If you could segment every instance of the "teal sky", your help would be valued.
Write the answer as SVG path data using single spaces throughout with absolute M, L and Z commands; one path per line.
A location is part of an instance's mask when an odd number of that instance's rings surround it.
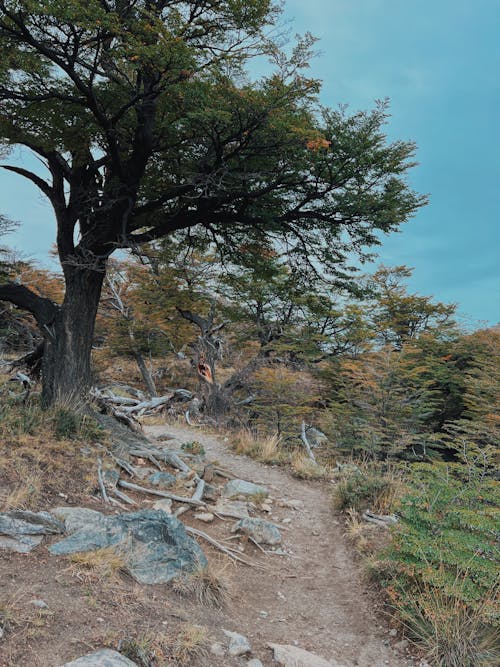
M 419 165 L 410 176 L 412 187 L 430 195 L 430 204 L 396 234 L 386 237 L 379 251 L 380 261 L 390 265 L 406 264 L 415 268 L 411 289 L 446 302 L 456 302 L 462 315 L 474 325 L 499 322 L 500 267 L 500 117 L 500 0 L 306 0 L 285 0 L 285 18 L 289 20 L 292 33 L 309 31 L 321 39 L 317 48 L 322 52 L 312 61 L 311 74 L 323 80 L 322 103 L 331 106 L 346 102 L 353 110 L 371 108 L 375 99 L 390 97 L 392 117 L 387 129 L 390 138 L 411 139 L 417 141 Z M 9 241 L 26 254 L 46 263 L 48 250 L 55 239 L 55 227 L 50 210 L 32 185 L 12 174 L 3 171 L 0 175 L 0 211 L 23 224 Z
M 418 147 L 417 158 L 420 164 L 409 177 L 412 187 L 430 195 L 430 203 L 397 233 L 385 238 L 379 252 L 380 260 L 389 265 L 406 264 L 415 268 L 411 289 L 446 302 L 456 302 L 463 316 L 477 325 L 478 319 L 493 323 L 500 321 L 500 0 L 307 0 L 286 0 L 286 14 L 296 32 L 310 31 L 319 38 L 320 55 L 313 61 L 312 72 L 324 81 L 322 99 L 329 106 L 347 102 L 352 109 L 371 108 L 374 99 L 390 97 L 392 117 L 388 127 L 389 137 L 416 140 Z

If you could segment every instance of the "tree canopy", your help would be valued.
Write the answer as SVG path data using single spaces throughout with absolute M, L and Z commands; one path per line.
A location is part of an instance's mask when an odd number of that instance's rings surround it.
M 1 0 L 0 5 L 0 144 L 7 147 L 20 146 L 34 153 L 44 165 L 38 173 L 14 163 L 1 165 L 34 183 L 51 202 L 57 222 L 57 247 L 66 282 L 66 297 L 61 309 L 35 301 L 21 288 L 0 287 L 0 297 L 32 310 L 42 327 L 56 322 L 55 339 L 60 354 L 73 358 L 71 382 L 84 385 L 89 381 L 89 364 L 75 361 L 90 356 L 89 346 L 107 258 L 118 248 L 136 248 L 139 244 L 184 231 L 186 242 L 202 237 L 215 242 L 222 254 L 244 254 L 249 243 L 281 247 L 296 268 L 314 274 L 323 269 L 332 280 L 347 281 L 352 253 L 364 256 L 379 240 L 379 232 L 393 232 L 426 201 L 406 184 L 406 172 L 414 165 L 415 144 L 403 141 L 388 142 L 384 133 L 388 107 L 381 102 L 370 112 L 324 109 L 319 102 L 320 82 L 306 75 L 314 39 L 307 35 L 286 52 L 272 35 L 280 15 L 277 6 L 268 0 L 41 0 Z M 267 56 L 272 62 L 271 73 L 253 82 L 246 72 L 246 64 L 255 56 Z M 69 349 L 68 326 L 79 327 L 81 353 Z

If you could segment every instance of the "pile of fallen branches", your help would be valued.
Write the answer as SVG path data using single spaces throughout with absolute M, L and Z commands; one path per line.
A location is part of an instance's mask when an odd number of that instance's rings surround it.
M 185 389 L 170 389 L 166 395 L 155 397 L 148 397 L 141 391 L 127 385 L 120 385 L 119 389 L 128 395 L 117 395 L 111 387 L 100 388 L 94 387 L 91 391 L 91 395 L 98 406 L 107 413 L 112 415 L 135 430 L 138 428 L 138 419 L 144 416 L 154 414 L 170 408 L 175 404 L 185 404 L 193 400 L 193 393 Z

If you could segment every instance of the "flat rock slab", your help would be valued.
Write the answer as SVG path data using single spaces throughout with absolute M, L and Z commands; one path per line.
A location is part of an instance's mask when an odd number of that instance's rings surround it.
M 219 499 L 214 508 L 213 508 L 216 513 L 227 517 L 241 519 L 249 517 L 247 502 L 241 501 L 232 501 L 223 499 Z
M 137 664 L 114 650 L 104 649 L 87 655 L 65 664 L 61 667 L 138 667 Z
M 103 513 L 88 508 L 78 507 L 58 507 L 52 510 L 53 514 L 64 522 L 65 532 L 72 533 L 78 530 L 86 528 L 102 526 L 106 518 Z
M 274 546 L 281 544 L 282 539 L 279 529 L 272 523 L 260 518 L 244 518 L 236 523 L 232 528 L 232 532 L 242 532 L 250 537 L 258 543 Z
M 339 663 L 328 661 L 317 655 L 298 647 L 291 645 L 267 644 L 274 652 L 274 660 L 283 667 L 345 667 Z
M 127 570 L 136 581 L 145 584 L 159 584 L 166 583 L 182 573 L 193 571 L 207 566 L 207 560 L 203 552 L 195 540 L 187 535 L 183 524 L 175 517 L 160 510 L 143 510 L 132 513 L 108 516 L 102 514 L 98 517 L 89 514 L 90 521 L 88 525 L 81 525 L 68 537 L 50 546 L 48 551 L 54 555 L 66 555 L 74 553 L 92 551 L 112 547 L 123 557 Z
M 267 488 L 241 479 L 232 479 L 223 487 L 222 496 L 225 498 L 236 498 L 239 496 L 245 496 L 247 497 L 257 495 L 262 495 L 266 496 L 270 493 Z
M 4 536 L 0 535 L 0 549 L 8 549 L 20 553 L 28 553 L 33 549 L 40 544 L 43 539 L 43 535 L 38 536 L 36 535 L 21 535 L 17 537 Z
M 38 535 L 59 534 L 64 532 L 64 524 L 48 512 L 36 512 L 17 510 L 4 513 L 0 513 L 0 535 L 5 535 L 18 538 L 21 535 Z

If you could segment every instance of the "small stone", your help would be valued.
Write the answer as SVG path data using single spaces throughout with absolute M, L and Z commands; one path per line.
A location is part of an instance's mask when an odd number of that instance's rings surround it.
M 44 600 L 40 599 L 35 599 L 31 601 L 31 604 L 36 607 L 41 609 L 45 609 L 48 608 L 48 605 Z
M 0 628 L 0 641 L 3 638 L 4 634 L 4 630 L 1 626 Z
M 291 522 L 291 518 L 284 518 L 282 521 L 283 524 L 290 524 Z
M 289 508 L 295 510 L 300 510 L 304 508 L 304 502 L 301 500 L 296 499 L 292 499 L 290 500 L 282 500 L 279 504 L 283 507 Z
M 402 640 L 398 642 L 394 645 L 394 649 L 399 651 L 403 651 L 407 649 L 409 645 L 409 641 L 405 639 Z
M 217 487 L 209 483 L 206 483 L 205 486 L 203 497 L 207 500 L 216 502 L 218 499 L 218 491 Z
M 194 514 L 194 518 L 205 523 L 209 523 L 213 522 L 214 518 L 214 514 L 207 512 L 205 513 L 201 512 L 203 513 L 198 513 Z
M 175 484 L 177 480 L 175 476 L 169 473 L 165 472 L 161 472 L 157 471 L 147 477 L 147 482 L 157 487 L 162 488 L 168 488 Z
M 172 500 L 170 499 L 165 498 L 157 501 L 152 505 L 153 509 L 160 510 L 168 514 L 172 514 Z
M 397 630 L 398 629 L 393 628 L 389 631 L 389 635 L 392 637 L 396 637 L 398 633 Z
M 225 654 L 225 650 L 222 644 L 218 642 L 216 642 L 212 644 L 210 648 L 210 652 L 214 655 L 218 657 L 223 657 Z
M 263 618 L 267 618 L 269 614 L 267 611 L 265 611 L 261 610 L 259 613 L 260 617 Z
M 255 518 L 247 518 L 241 520 L 234 525 L 232 529 L 232 532 L 240 531 L 249 536 L 260 544 L 267 544 L 273 546 L 281 544 L 281 535 L 277 527 L 273 524 L 263 519 Z
M 234 657 L 240 656 L 251 652 L 251 647 L 248 639 L 244 636 L 238 633 L 233 632 L 223 629 L 224 634 L 230 639 L 229 644 L 229 654 Z

